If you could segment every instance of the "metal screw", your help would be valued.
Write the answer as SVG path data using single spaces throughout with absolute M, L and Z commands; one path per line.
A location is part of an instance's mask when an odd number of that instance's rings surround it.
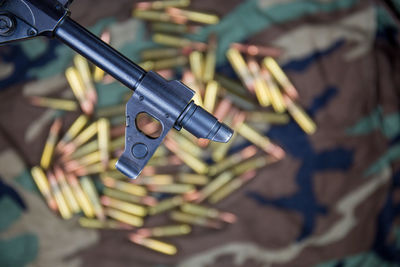
M 14 29 L 15 24 L 12 18 L 6 15 L 0 15 L 0 35 L 3 36 L 7 36 L 11 34 Z
M 34 36 L 36 33 L 37 32 L 33 29 L 29 29 L 27 32 L 28 35 L 30 36 Z
M 144 158 L 147 154 L 148 153 L 148 149 L 146 145 L 142 143 L 137 143 L 133 145 L 132 149 L 132 153 L 134 157 L 140 159 Z

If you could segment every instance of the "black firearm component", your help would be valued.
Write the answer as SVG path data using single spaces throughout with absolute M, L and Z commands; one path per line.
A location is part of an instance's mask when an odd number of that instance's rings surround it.
M 191 100 L 195 92 L 178 81 L 167 81 L 153 71 L 147 72 L 81 26 L 69 17 L 68 5 L 73 1 L 63 0 L 0 0 L 0 44 L 39 36 L 55 37 L 91 61 L 96 65 L 111 75 L 134 92 L 126 107 L 126 119 L 125 150 L 115 166 L 123 173 L 130 178 L 136 178 L 144 167 L 171 128 L 179 130 L 183 127 L 198 138 L 204 138 L 219 142 L 227 142 L 233 134 L 232 130 L 224 124 L 219 122 L 214 116 L 195 104 Z M 136 124 L 136 119 L 139 113 L 146 113 L 160 122 L 162 129 L 160 136 L 156 138 L 149 137 L 140 131 Z

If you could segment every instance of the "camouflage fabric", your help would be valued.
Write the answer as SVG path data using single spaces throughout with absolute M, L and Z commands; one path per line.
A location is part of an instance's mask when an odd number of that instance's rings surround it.
M 287 152 L 286 158 L 278 163 L 259 172 L 255 179 L 216 207 L 238 214 L 238 222 L 221 231 L 199 230 L 190 235 L 172 239 L 181 250 L 177 256 L 165 256 L 129 243 L 124 232 L 82 229 L 75 220 L 64 221 L 50 212 L 31 179 L 28 168 L 38 163 L 52 119 L 60 113 L 27 105 L 26 95 L 39 95 L 72 97 L 63 74 L 65 68 L 71 64 L 72 51 L 54 40 L 37 39 L 1 48 L 0 89 L 0 266 L 177 266 L 181 267 L 242 266 L 400 266 L 400 94 L 400 49 L 398 26 L 379 1 L 333 0 L 271 0 L 227 1 L 193 0 L 193 8 L 213 11 L 223 16 L 222 21 L 217 25 L 205 27 L 196 38 L 204 41 L 210 32 L 217 32 L 220 42 L 218 49 L 218 69 L 226 74 L 233 76 L 224 54 L 230 43 L 239 42 L 276 45 L 283 48 L 285 52 L 279 61 L 299 91 L 301 103 L 318 124 L 318 131 L 309 137 L 292 121 L 287 125 L 271 127 L 266 134 Z M 98 34 L 105 27 L 111 27 L 113 45 L 133 60 L 138 60 L 138 50 L 155 45 L 146 39 L 145 24 L 129 17 L 134 1 L 81 0 L 73 2 L 72 17 Z M 110 105 L 128 90 L 115 83 L 98 87 L 100 105 Z M 78 115 L 67 113 L 67 120 L 71 121 Z M 160 216 L 149 223 L 154 224 L 165 219 Z

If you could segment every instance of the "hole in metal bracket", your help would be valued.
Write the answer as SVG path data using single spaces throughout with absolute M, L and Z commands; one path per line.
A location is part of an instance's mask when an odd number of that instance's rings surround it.
M 163 129 L 162 125 L 157 119 L 145 112 L 140 112 L 136 117 L 135 121 L 137 129 L 143 133 L 143 134 L 152 139 L 155 139 L 159 137 L 162 133 Z

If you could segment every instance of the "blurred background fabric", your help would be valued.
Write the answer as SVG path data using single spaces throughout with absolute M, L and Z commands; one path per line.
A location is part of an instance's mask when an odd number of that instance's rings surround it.
M 285 159 L 259 172 L 254 180 L 218 206 L 237 215 L 240 220 L 222 231 L 200 230 L 188 236 L 172 238 L 181 251 L 175 256 L 164 256 L 129 243 L 124 233 L 117 231 L 83 229 L 74 220 L 64 221 L 51 213 L 40 196 L 29 174 L 29 168 L 38 163 L 52 119 L 57 112 L 33 107 L 27 103 L 26 96 L 33 95 L 66 96 L 70 93 L 63 73 L 71 63 L 73 51 L 56 40 L 36 39 L 6 46 L 0 49 L 0 266 L 90 266 L 213 267 L 236 266 L 316 266 L 320 267 L 341 266 L 400 266 L 400 49 L 399 29 L 393 14 L 400 13 L 400 4 L 395 0 L 390 13 L 382 1 L 354 0 L 219 0 L 192 0 L 192 8 L 218 13 L 222 18 L 219 24 L 206 27 L 195 37 L 205 41 L 210 32 L 216 32 L 219 40 L 218 53 L 218 68 L 223 69 L 229 65 L 224 55 L 231 42 L 241 42 L 273 45 L 283 48 L 284 54 L 278 61 L 298 89 L 301 103 L 318 125 L 318 131 L 309 137 L 292 121 L 286 125 L 270 127 L 268 135 L 288 153 Z M 71 7 L 72 17 L 98 35 L 105 27 L 111 30 L 111 45 L 133 60 L 138 60 L 138 51 L 153 44 L 148 40 L 145 23 L 130 17 L 135 0 L 75 0 Z M 129 90 L 116 83 L 98 86 L 100 105 L 109 105 Z M 69 122 L 73 120 L 73 114 L 68 114 Z

